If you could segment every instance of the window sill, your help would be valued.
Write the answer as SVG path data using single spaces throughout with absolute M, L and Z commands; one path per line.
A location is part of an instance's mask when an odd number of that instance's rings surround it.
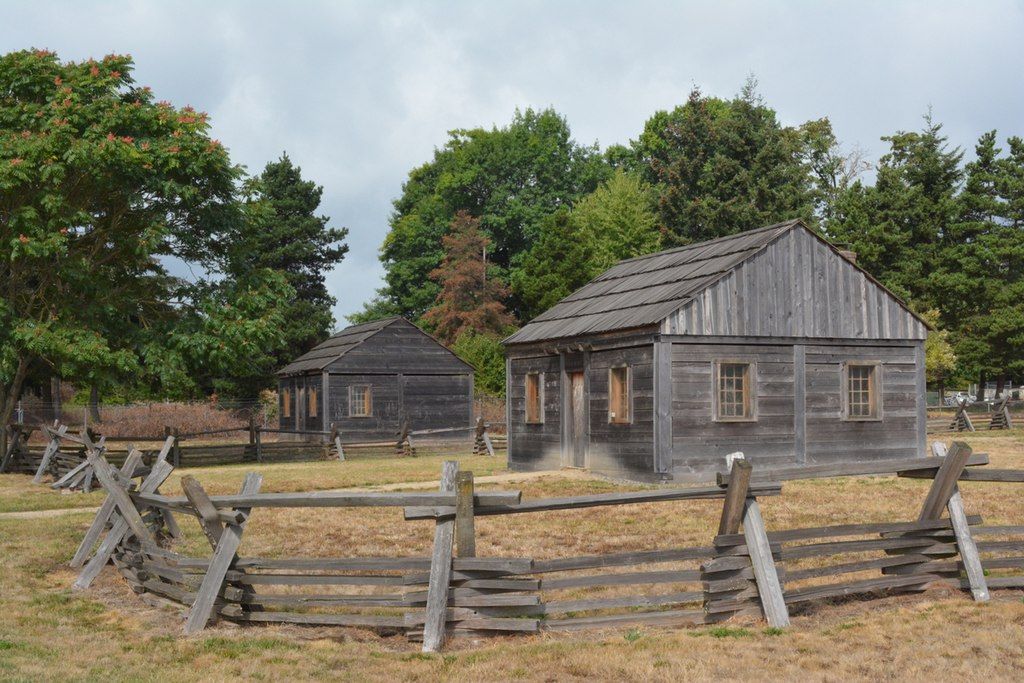
M 882 422 L 884 418 L 880 417 L 843 417 L 841 421 L 848 422 Z
M 754 423 L 758 422 L 757 417 L 716 417 L 713 421 L 717 423 Z

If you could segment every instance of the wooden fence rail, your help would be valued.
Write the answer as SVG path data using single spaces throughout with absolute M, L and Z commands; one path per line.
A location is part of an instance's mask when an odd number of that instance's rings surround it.
M 787 627 L 791 610 L 818 601 L 851 595 L 922 590 L 938 582 L 970 590 L 975 600 L 987 601 L 991 589 L 1024 586 L 1024 526 L 985 526 L 981 516 L 968 514 L 956 483 L 988 460 L 957 442 L 948 451 L 938 446 L 933 457 L 902 462 L 899 474 L 932 479 L 920 509 L 904 519 L 789 529 L 769 529 L 760 512 L 760 500 L 781 494 L 781 484 L 766 481 L 739 454 L 720 486 L 683 489 L 659 489 L 523 501 L 519 492 L 475 490 L 471 472 L 460 472 L 456 462 L 445 462 L 437 492 L 371 492 L 261 493 L 258 475 L 250 475 L 238 494 L 208 495 L 195 478 L 183 477 L 184 496 L 167 496 L 157 490 L 172 469 L 165 456 L 143 475 L 136 455 L 118 473 L 96 447 L 87 456 L 108 496 L 71 564 L 83 569 L 75 587 L 86 588 L 108 560 L 146 600 L 167 600 L 189 609 L 185 632 L 194 634 L 219 617 L 241 623 L 283 623 L 364 627 L 421 640 L 425 651 L 437 651 L 454 635 L 575 630 L 641 624 L 668 626 L 716 623 L 736 616 L 764 617 L 771 626 Z M 602 506 L 713 499 L 723 501 L 718 530 L 707 546 L 672 547 L 546 559 L 477 556 L 475 517 L 485 515 L 511 515 L 553 510 L 576 511 Z M 402 507 L 406 519 L 433 521 L 433 543 L 416 556 L 240 558 L 237 553 L 249 519 L 262 508 L 329 508 Z M 194 517 L 211 544 L 209 557 L 184 556 L 162 542 L 177 535 L 175 515 Z M 1024 472 L 1002 473 L 997 481 L 1024 481 Z

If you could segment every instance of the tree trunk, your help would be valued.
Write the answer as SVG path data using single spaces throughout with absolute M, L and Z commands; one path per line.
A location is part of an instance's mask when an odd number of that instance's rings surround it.
M 62 400 L 62 385 L 60 376 L 55 375 L 50 378 L 52 402 L 52 419 L 62 421 L 63 417 Z
M 979 402 L 984 400 L 987 381 L 987 375 L 986 371 L 982 370 L 979 374 L 979 383 L 978 390 L 976 398 Z
M 1006 376 L 1004 374 L 1000 374 L 997 378 L 997 384 L 996 388 L 995 397 L 998 398 L 1002 397 L 1005 385 L 1006 380 Z
M 90 389 L 89 409 L 90 419 L 95 425 L 101 422 L 101 418 L 99 410 L 99 394 L 97 386 L 93 385 Z
M 0 454 L 6 453 L 8 436 L 8 431 L 7 427 L 13 414 L 17 402 L 20 398 L 25 378 L 29 368 L 29 361 L 27 357 L 19 355 L 17 368 L 11 383 L 5 387 L 2 406 L 0 414 Z
M 945 406 L 945 383 L 944 376 L 938 380 L 938 407 L 941 408 Z

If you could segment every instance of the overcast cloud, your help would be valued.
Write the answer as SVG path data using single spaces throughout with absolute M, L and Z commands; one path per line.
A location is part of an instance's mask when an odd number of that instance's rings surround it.
M 860 145 L 874 161 L 885 149 L 878 137 L 902 129 L 916 129 L 929 105 L 953 142 L 970 151 L 978 134 L 996 127 L 1001 137 L 1024 134 L 1024 4 L 1010 0 L 977 2 L 719 2 L 697 3 L 607 2 L 46 2 L 0 3 L 0 50 L 49 47 L 67 60 L 130 52 L 136 60 L 136 79 L 176 105 L 190 104 L 212 114 L 213 134 L 230 149 L 233 159 L 254 172 L 286 150 L 305 174 L 325 187 L 322 211 L 350 230 L 348 258 L 328 278 L 338 320 L 360 308 L 382 282 L 377 252 L 386 231 L 391 206 L 409 169 L 428 160 L 449 129 L 508 123 L 515 108 L 552 106 L 567 117 L 578 141 L 606 145 L 634 138 L 652 112 L 682 103 L 694 85 L 711 95 L 733 96 L 750 73 L 757 74 L 762 94 L 788 125 L 828 115 L 845 146 Z

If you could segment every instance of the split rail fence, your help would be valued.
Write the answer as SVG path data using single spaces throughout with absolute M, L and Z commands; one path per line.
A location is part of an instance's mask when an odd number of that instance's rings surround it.
M 957 442 L 948 452 L 938 443 L 934 456 L 888 463 L 886 473 L 933 480 L 919 512 L 903 520 L 780 530 L 766 528 L 758 501 L 781 494 L 783 479 L 877 473 L 879 465 L 836 465 L 758 473 L 740 456 L 717 486 L 523 500 L 519 491 L 475 491 L 472 473 L 459 471 L 457 462 L 444 462 L 439 492 L 395 493 L 344 492 L 260 493 L 261 475 L 249 474 L 238 495 L 208 495 L 195 477 L 182 478 L 183 497 L 158 492 L 172 468 L 165 457 L 144 470 L 134 452 L 119 471 L 105 460 L 100 446 L 87 443 L 87 459 L 108 496 L 71 563 L 82 570 L 75 587 L 87 588 L 103 566 L 111 561 L 133 589 L 148 601 L 169 602 L 187 609 L 186 633 L 196 633 L 218 618 L 241 623 L 284 623 L 368 628 L 422 640 L 424 651 L 437 651 L 449 636 L 572 630 L 643 624 L 670 626 L 716 623 L 738 615 L 764 617 L 771 626 L 787 627 L 791 608 L 822 599 L 884 591 L 919 591 L 936 582 L 969 589 L 975 600 L 988 601 L 990 588 L 1024 588 L 1024 526 L 985 526 L 981 517 L 966 514 L 957 481 L 1024 482 L 1024 471 L 987 469 L 988 458 Z M 718 533 L 704 546 L 676 547 L 550 559 L 476 556 L 476 517 L 706 499 L 723 501 Z M 259 508 L 296 508 L 403 508 L 405 519 L 434 521 L 433 546 L 416 556 L 243 558 L 237 555 L 248 520 Z M 196 518 L 211 547 L 209 556 L 187 556 L 167 546 L 180 536 L 175 515 Z
M 39 427 L 46 445 L 31 445 L 30 440 L 36 428 L 23 425 L 10 425 L 7 451 L 0 455 L 0 472 L 33 474 L 37 484 L 45 473 L 63 484 L 53 488 L 82 488 L 88 492 L 92 485 L 91 469 L 85 468 L 86 452 L 83 437 L 102 445 L 104 454 L 110 463 L 121 465 L 137 444 L 153 444 L 140 449 L 146 462 L 153 461 L 162 451 L 174 468 L 213 466 L 251 462 L 262 463 L 324 460 L 396 455 L 415 456 L 419 449 L 430 452 L 458 447 L 472 448 L 474 453 L 494 455 L 507 449 L 507 436 L 492 432 L 492 425 L 480 419 L 474 427 L 420 430 L 411 430 L 405 425 L 394 440 L 371 442 L 348 442 L 337 428 L 327 432 L 298 432 L 261 427 L 251 421 L 249 426 L 183 434 L 169 426 L 161 436 L 100 436 L 87 430 L 79 432 L 57 422 Z M 204 437 L 217 437 L 238 432 L 248 433 L 245 442 L 189 444 L 189 441 Z M 71 471 L 84 474 L 69 487 L 62 480 Z M 265 434 L 285 435 L 286 441 L 264 441 Z M 287 440 L 288 435 L 303 440 Z M 319 438 L 319 443 L 306 439 Z

